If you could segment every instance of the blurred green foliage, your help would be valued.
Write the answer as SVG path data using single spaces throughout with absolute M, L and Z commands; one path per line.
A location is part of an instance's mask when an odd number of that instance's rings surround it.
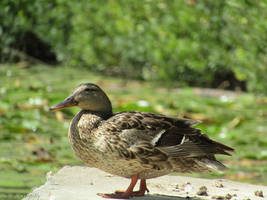
M 51 44 L 56 53 L 59 61 L 67 61 L 70 66 L 82 65 L 87 67 L 91 70 L 104 72 L 112 74 L 148 80 L 161 80 L 168 82 L 211 87 L 217 73 L 233 72 L 238 81 L 246 81 L 248 89 L 252 91 L 265 91 L 267 84 L 265 77 L 267 70 L 266 50 L 267 42 L 267 1 L 240 0 L 216 1 L 212 0 L 194 1 L 186 0 L 174 1 L 152 0 L 140 1 L 132 0 L 124 1 L 104 0 L 94 1 L 80 0 L 82 1 L 46 0 L 35 1 L 31 0 L 1 0 L 0 5 L 0 56 L 9 55 L 9 51 L 19 40 L 26 31 L 33 31 L 43 40 Z

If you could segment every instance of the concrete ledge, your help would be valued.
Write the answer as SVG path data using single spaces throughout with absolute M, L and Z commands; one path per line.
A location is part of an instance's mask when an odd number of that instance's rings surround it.
M 262 200 L 267 199 L 267 186 L 261 186 L 235 182 L 227 180 L 214 180 L 177 176 L 165 176 L 154 179 L 147 180 L 149 190 L 150 188 L 150 193 L 144 197 L 137 197 L 132 199 L 143 200 L 182 200 L 219 199 L 244 200 Z M 66 166 L 54 175 L 48 173 L 47 178 L 47 182 L 39 188 L 34 189 L 32 193 L 28 194 L 23 200 L 102 200 L 104 199 L 96 195 L 98 193 L 111 193 L 118 189 L 123 190 L 127 188 L 130 182 L 130 180 L 124 178 L 113 176 L 94 168 L 76 166 L 72 167 Z M 262 191 L 264 197 L 260 197 L 260 192 L 256 197 L 255 191 Z M 207 191 L 204 190 L 200 191 L 198 190 L 203 186 L 207 187 Z

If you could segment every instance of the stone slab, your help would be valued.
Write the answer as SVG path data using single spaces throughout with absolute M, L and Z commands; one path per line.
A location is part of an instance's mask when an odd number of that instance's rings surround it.
M 131 199 L 140 200 L 186 200 L 215 199 L 221 197 L 227 199 L 226 194 L 232 200 L 267 200 L 267 186 L 255 185 L 237 182 L 221 179 L 212 179 L 214 180 L 179 176 L 164 176 L 157 178 L 148 180 L 147 182 L 150 193 L 142 197 L 135 197 Z M 131 180 L 108 174 L 97 169 L 79 166 L 66 166 L 54 174 L 48 173 L 47 178 L 47 182 L 43 185 L 35 189 L 22 200 L 102 200 L 104 199 L 96 194 L 98 193 L 111 193 L 117 190 L 122 190 L 127 188 Z M 197 195 L 197 193 L 202 186 L 206 186 L 207 190 L 207 195 L 205 196 Z M 264 196 L 264 197 L 255 196 L 255 191 L 262 191 Z

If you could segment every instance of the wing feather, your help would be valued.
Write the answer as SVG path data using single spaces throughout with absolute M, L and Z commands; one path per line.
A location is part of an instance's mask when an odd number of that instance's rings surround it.
M 191 127 L 200 122 L 194 120 L 186 119 L 172 118 L 161 115 L 150 113 L 134 111 L 124 112 L 117 113 L 112 117 L 105 121 L 102 128 L 104 128 L 104 132 L 110 132 L 125 141 L 127 148 L 140 160 L 152 162 L 163 160 L 163 161 L 166 155 L 170 157 L 199 157 L 212 156 L 216 154 L 232 155 L 228 152 L 235 151 L 232 148 L 210 139 L 209 137 L 202 133 L 200 129 Z

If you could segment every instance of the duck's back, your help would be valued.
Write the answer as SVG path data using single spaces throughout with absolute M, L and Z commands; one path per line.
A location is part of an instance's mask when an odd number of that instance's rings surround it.
M 107 133 L 128 141 L 132 145 L 142 142 L 150 142 L 154 147 L 158 147 L 168 152 L 172 156 L 176 156 L 174 151 L 183 146 L 184 150 L 179 150 L 178 156 L 194 157 L 196 155 L 219 154 L 231 155 L 226 151 L 233 151 L 233 149 L 218 142 L 212 140 L 206 135 L 202 133 L 200 129 L 192 127 L 200 122 L 198 121 L 182 118 L 173 118 L 158 114 L 136 111 L 123 111 L 115 114 L 104 122 L 99 128 L 100 129 Z
M 208 170 L 212 168 L 221 170 L 225 169 L 224 165 L 217 161 L 213 155 L 218 154 L 230 155 L 227 151 L 233 151 L 233 149 L 218 142 L 212 140 L 206 135 L 201 133 L 202 130 L 192 127 L 200 122 L 188 119 L 172 118 L 157 114 L 137 111 L 126 111 L 115 114 L 101 125 L 101 130 L 110 135 L 108 143 L 109 142 L 112 151 L 112 147 L 122 146 L 126 146 L 127 150 L 123 149 L 121 153 L 126 159 L 130 159 L 133 157 L 140 159 L 145 163 L 149 163 L 157 168 L 163 168 L 167 165 L 174 167 L 180 163 L 185 166 L 188 165 L 188 171 L 205 171 L 204 168 Z M 190 168 L 194 162 L 198 162 L 201 166 L 197 169 Z M 163 166 L 160 165 L 163 161 Z M 177 171 L 181 171 L 179 168 Z

